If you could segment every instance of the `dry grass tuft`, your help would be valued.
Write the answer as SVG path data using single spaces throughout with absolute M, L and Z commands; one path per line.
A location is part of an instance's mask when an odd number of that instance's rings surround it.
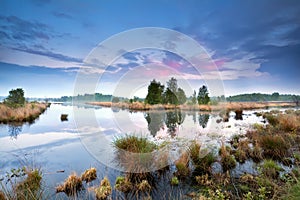
M 87 169 L 81 176 L 82 181 L 85 181 L 87 183 L 91 182 L 97 178 L 97 173 L 96 168 L 89 168 L 91 169 Z
M 101 182 L 99 187 L 95 189 L 96 199 L 99 200 L 103 200 L 107 199 L 107 198 L 112 192 L 112 188 L 109 181 L 107 177 L 104 177 L 104 178 Z
M 80 191 L 83 189 L 83 186 L 81 178 L 79 177 L 74 173 L 73 173 L 66 179 L 63 185 L 58 185 L 60 186 L 56 187 L 56 193 L 63 192 L 69 196 L 74 196 Z

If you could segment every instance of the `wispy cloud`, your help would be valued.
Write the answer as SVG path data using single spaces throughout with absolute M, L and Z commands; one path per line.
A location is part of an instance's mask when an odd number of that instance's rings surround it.
M 13 48 L 11 49 L 16 50 L 32 54 L 44 56 L 57 60 L 67 62 L 82 63 L 82 59 L 72 57 L 57 53 L 49 51 L 50 50 L 38 50 L 25 47 L 23 48 Z

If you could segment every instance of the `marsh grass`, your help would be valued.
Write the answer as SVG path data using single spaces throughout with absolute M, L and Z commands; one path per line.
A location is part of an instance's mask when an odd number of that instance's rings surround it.
M 259 138 L 258 142 L 262 149 L 263 149 L 263 153 L 264 157 L 278 159 L 278 160 L 282 160 L 284 158 L 289 155 L 289 151 L 290 145 L 287 140 L 282 137 L 281 135 L 264 135 Z
M 275 179 L 276 178 L 278 178 L 279 174 L 279 173 L 282 169 L 275 161 L 271 160 L 264 160 L 263 164 L 261 166 L 261 171 L 264 176 Z
M 11 200 L 15 199 L 22 200 L 32 199 L 35 200 L 39 200 L 43 198 L 42 181 L 42 175 L 40 170 L 36 169 L 32 169 L 23 167 L 21 170 L 21 168 L 17 169 L 13 169 L 12 168 L 11 173 L 7 173 L 6 178 L 6 183 L 0 182 L 1 190 L 1 194 L 4 198 L 5 199 Z
M 63 184 L 56 187 L 56 193 L 63 192 L 68 196 L 76 196 L 78 192 L 79 192 L 84 189 L 81 178 L 74 173 L 72 173 L 64 182 Z
M 107 199 L 110 194 L 111 196 L 112 190 L 112 188 L 110 183 L 107 177 L 104 177 L 103 180 L 101 180 L 100 186 L 97 188 L 95 190 L 96 199 L 99 200 L 103 200 Z
M 129 192 L 133 189 L 133 185 L 128 179 L 128 178 L 120 176 L 116 178 L 115 187 L 115 189 L 124 193 L 128 193 Z
M 97 172 L 96 168 L 92 167 L 92 168 L 86 170 L 81 176 L 81 180 L 86 182 L 87 183 L 91 182 L 97 178 Z
M 126 135 L 123 137 L 115 138 L 114 142 L 113 140 L 113 145 L 118 148 L 120 149 L 134 153 L 150 153 L 157 149 L 158 146 L 153 142 L 150 141 L 146 138 L 136 136 L 132 135 Z
M 41 114 L 46 110 L 49 105 L 50 104 L 44 103 L 26 103 L 25 106 L 16 108 L 12 108 L 8 106 L 1 103 L 0 104 L 0 123 L 22 122 L 32 122 L 37 118 L 38 118 L 40 114 Z

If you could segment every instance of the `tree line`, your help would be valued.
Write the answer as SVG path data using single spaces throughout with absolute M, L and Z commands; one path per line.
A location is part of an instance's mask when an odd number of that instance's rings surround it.
M 188 99 L 186 95 L 184 90 L 182 88 L 178 87 L 177 78 L 176 80 L 173 76 L 167 83 L 166 87 L 158 81 L 154 79 L 151 81 L 149 86 L 148 87 L 148 92 L 146 97 L 145 102 L 151 105 L 158 104 L 166 104 L 181 105 L 185 103 L 186 103 L 187 99 Z M 190 98 L 192 104 L 208 104 L 210 101 L 209 92 L 208 94 L 208 89 L 204 84 L 203 86 L 199 88 L 199 91 L 197 97 L 195 89 L 193 94 Z
M 296 102 L 300 100 L 300 96 L 298 95 L 284 94 L 280 94 L 277 92 L 275 92 L 271 94 L 251 93 L 253 94 L 243 94 L 232 96 L 227 97 L 226 100 L 229 102 L 248 102 L 267 101 L 287 101 Z

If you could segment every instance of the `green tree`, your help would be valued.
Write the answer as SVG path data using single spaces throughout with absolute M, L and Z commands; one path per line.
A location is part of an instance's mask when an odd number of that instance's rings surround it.
M 192 102 L 192 104 L 196 104 L 197 102 L 196 91 L 194 90 L 191 100 Z
M 167 88 L 164 94 L 164 103 L 168 103 L 178 105 L 179 101 L 178 103 L 177 91 L 178 93 L 178 86 L 177 81 L 173 76 L 167 83 Z
M 180 104 L 184 104 L 186 102 L 187 98 L 183 89 L 179 88 L 178 87 L 177 95 L 178 103 Z
M 158 104 L 162 103 L 162 95 L 164 90 L 164 86 L 158 82 L 154 79 L 155 80 L 151 81 L 149 86 L 148 87 L 148 93 L 146 97 L 145 102 L 151 104 L 151 105 Z
M 203 86 L 199 88 L 199 91 L 197 99 L 198 100 L 198 104 L 209 104 L 207 103 L 211 100 L 210 99 L 208 95 L 209 94 L 208 91 L 207 87 L 204 85 Z
M 278 100 L 280 95 L 279 94 L 278 92 L 274 92 L 272 95 L 272 99 L 273 101 L 277 101 Z
M 25 103 L 24 90 L 21 88 L 16 88 L 18 89 L 13 89 L 9 91 L 9 93 L 8 97 L 4 100 L 5 104 L 11 107 L 20 107 L 25 105 Z

